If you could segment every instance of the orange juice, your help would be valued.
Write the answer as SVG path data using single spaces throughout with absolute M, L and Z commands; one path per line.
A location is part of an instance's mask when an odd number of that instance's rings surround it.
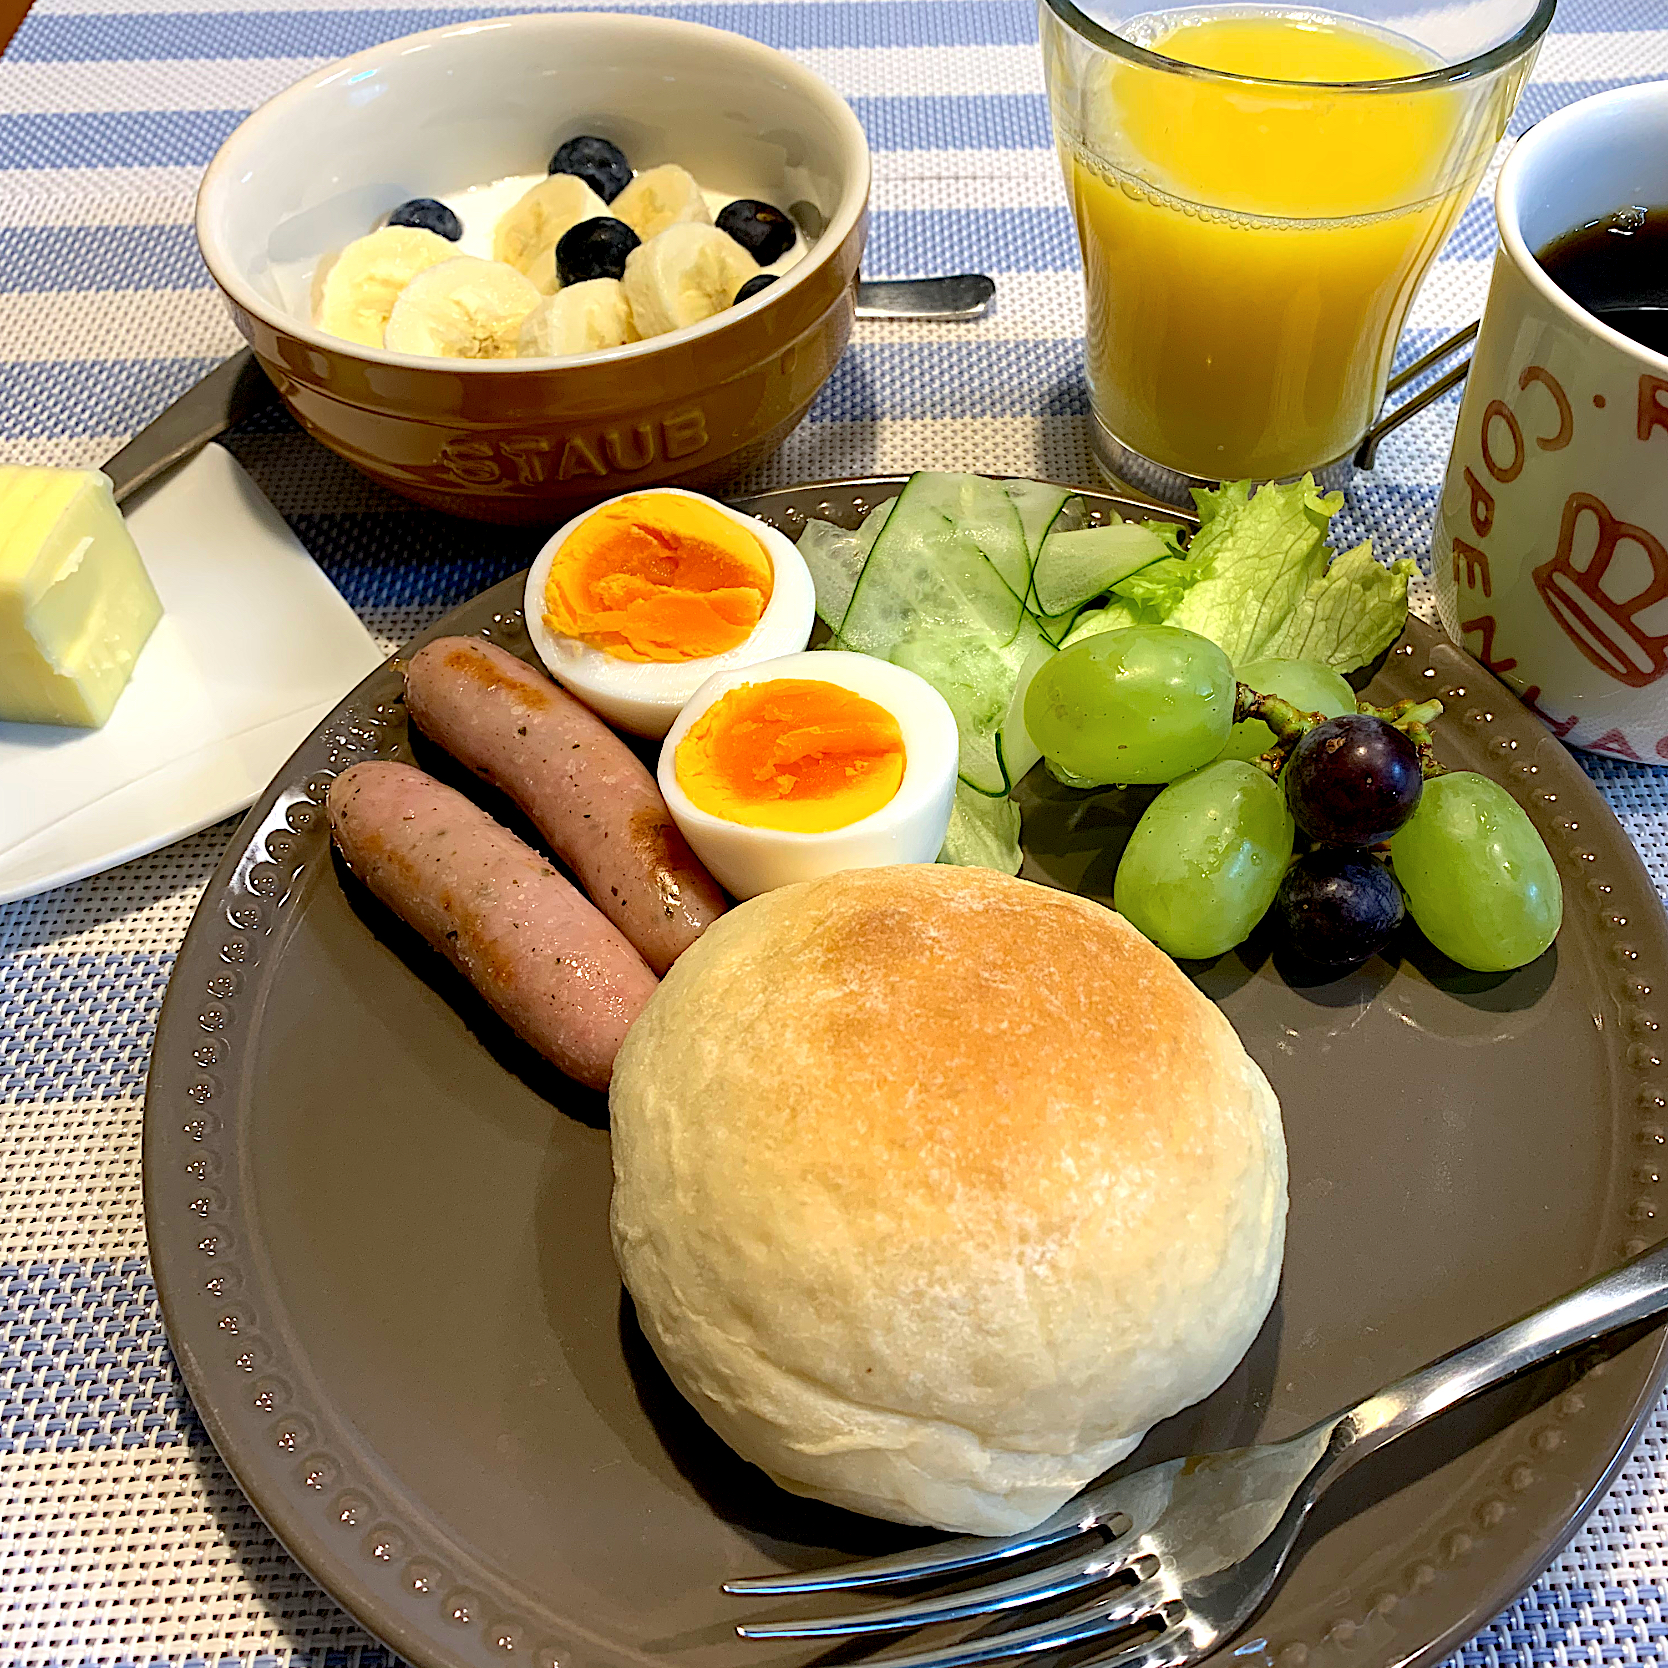
M 1481 112 L 1461 85 L 1371 89 L 1340 85 L 1420 75 L 1434 67 L 1429 54 L 1403 38 L 1318 12 L 1237 9 L 1141 19 L 1122 33 L 1166 58 L 1222 73 L 1202 76 L 1133 59 L 1097 58 L 1073 101 L 1055 97 L 1056 124 L 1084 262 L 1090 383 L 1097 417 L 1126 446 L 1171 469 L 1213 478 L 1276 478 L 1325 464 L 1350 452 L 1371 420 L 1412 293 L 1475 186 L 1507 111 Z

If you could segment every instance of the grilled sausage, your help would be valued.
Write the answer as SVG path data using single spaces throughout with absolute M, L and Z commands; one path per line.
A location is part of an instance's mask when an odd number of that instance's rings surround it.
M 406 673 L 407 707 L 419 729 L 483 779 L 509 794 L 598 905 L 659 975 L 728 907 L 724 895 L 677 830 L 651 773 L 603 721 L 537 670 L 502 648 L 476 638 L 448 637 L 434 640 L 413 656 Z
M 607 1088 L 615 1056 L 628 1028 L 657 986 L 656 978 L 625 938 L 540 855 L 459 793 L 409 764 L 377 759 L 354 765 L 331 782 L 327 804 L 333 838 L 349 868 L 388 907 L 459 968 L 490 1005 L 520 1036 L 569 1076 L 595 1089 Z

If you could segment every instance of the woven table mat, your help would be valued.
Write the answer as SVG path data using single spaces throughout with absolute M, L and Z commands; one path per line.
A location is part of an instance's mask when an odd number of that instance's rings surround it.
M 0 1668 L 378 1662 L 386 1655 L 281 1551 L 227 1474 L 193 1414 L 168 1351 L 145 1258 L 139 1165 L 142 1085 L 155 1017 L 177 944 L 234 823 L 227 823 L 105 875 L 0 910 Z M 0 63 L 0 456 L 16 462 L 96 464 L 239 343 L 211 290 L 188 228 L 194 185 L 219 142 L 251 106 L 328 60 L 403 33 L 506 8 L 392 9 L 370 0 L 293 0 L 282 10 L 211 0 L 39 0 Z M 851 99 L 877 153 L 869 276 L 988 270 L 1000 285 L 996 311 L 976 325 L 865 324 L 805 424 L 749 487 L 936 466 L 1090 481 L 1075 244 L 1049 139 L 1032 6 L 1025 0 L 718 0 L 641 8 L 732 28 L 794 53 Z M 526 562 L 535 541 L 527 535 L 439 521 L 373 488 L 273 413 L 236 435 L 231 446 L 384 646 Z M 1660 1408 L 1619 1481 L 1567 1553 L 1455 1660 L 1519 1665 L 1668 1660 L 1668 1418 Z M 1668 76 L 1668 0 L 1564 0 L 1512 129 L 1605 86 Z M 1371 534 L 1381 556 L 1428 558 L 1431 519 L 1457 403 L 1450 397 L 1394 435 L 1348 493 L 1341 538 Z M 1478 195 L 1414 305 L 1403 362 L 1480 311 L 1494 239 L 1489 205 Z M 1668 890 L 1668 771 L 1584 758 L 1662 891 Z

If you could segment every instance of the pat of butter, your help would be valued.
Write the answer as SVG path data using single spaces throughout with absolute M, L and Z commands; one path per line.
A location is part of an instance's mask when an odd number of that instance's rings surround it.
M 0 720 L 102 727 L 127 683 L 140 652 L 161 616 L 161 604 L 115 501 L 110 480 L 100 471 L 0 465 Z

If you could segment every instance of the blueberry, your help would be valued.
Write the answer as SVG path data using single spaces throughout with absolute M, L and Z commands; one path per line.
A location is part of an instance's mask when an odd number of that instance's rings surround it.
M 716 217 L 716 225 L 747 250 L 760 265 L 769 265 L 788 253 L 793 246 L 796 234 L 794 224 L 784 212 L 765 202 L 751 199 L 740 199 L 727 204 Z
M 605 202 L 611 202 L 632 179 L 632 170 L 623 152 L 609 141 L 595 136 L 582 135 L 565 141 L 553 155 L 547 172 L 572 174 L 584 179 Z
M 626 259 L 642 242 L 637 233 L 621 221 L 607 217 L 596 217 L 577 224 L 564 233 L 555 248 L 556 268 L 562 283 L 567 285 L 598 278 L 620 279 L 623 275 Z
M 429 197 L 407 200 L 392 211 L 386 223 L 391 226 L 404 226 L 427 230 L 455 243 L 461 238 L 463 228 L 458 216 L 444 204 Z
M 761 273 L 746 281 L 736 293 L 733 304 L 737 305 L 754 297 L 777 281 L 777 277 L 771 274 Z

